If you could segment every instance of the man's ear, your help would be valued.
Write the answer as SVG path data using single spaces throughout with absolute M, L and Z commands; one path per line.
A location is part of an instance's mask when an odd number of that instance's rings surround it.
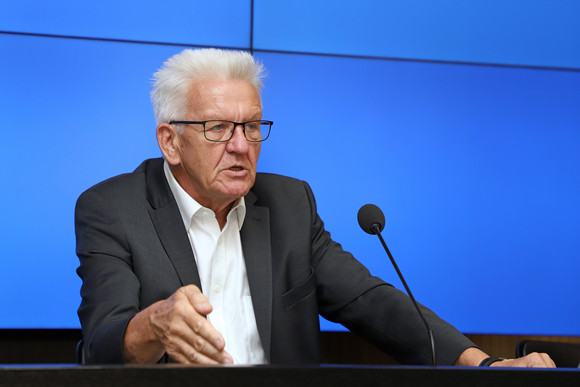
M 181 163 L 181 159 L 179 143 L 180 139 L 178 134 L 174 128 L 174 127 L 166 123 L 161 123 L 157 128 L 156 133 L 158 144 L 162 153 L 164 157 L 170 165 L 176 165 Z

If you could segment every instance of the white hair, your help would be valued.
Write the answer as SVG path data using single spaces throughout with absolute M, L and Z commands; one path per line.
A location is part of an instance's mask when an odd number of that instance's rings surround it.
M 188 102 L 187 95 L 191 86 L 195 81 L 218 78 L 248 81 L 255 87 L 259 95 L 263 86 L 262 80 L 265 75 L 263 64 L 256 60 L 250 53 L 242 51 L 229 51 L 210 48 L 208 49 L 186 49 L 168 59 L 154 75 L 151 96 L 157 125 L 174 120 L 184 120 L 186 115 Z

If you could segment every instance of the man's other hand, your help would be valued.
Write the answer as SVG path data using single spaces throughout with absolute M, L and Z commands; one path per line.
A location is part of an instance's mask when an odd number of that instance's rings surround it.
M 495 362 L 490 365 L 492 367 L 525 367 L 548 368 L 555 368 L 555 364 L 547 354 L 543 353 L 532 353 L 527 356 L 515 359 L 507 359 Z M 461 366 L 478 366 L 483 360 L 489 356 L 489 355 L 477 348 L 472 347 L 465 350 L 459 357 L 454 364 Z
M 153 363 L 158 361 L 165 352 L 176 361 L 186 364 L 233 364 L 233 359 L 225 350 L 225 341 L 223 337 L 211 324 L 206 317 L 212 310 L 212 306 L 196 285 L 189 285 L 179 289 L 167 299 L 158 302 L 138 313 L 128 324 L 124 339 L 124 355 L 127 363 Z
M 514 359 L 507 359 L 500 361 L 492 363 L 489 367 L 523 367 L 546 368 L 555 368 L 556 366 L 552 359 L 545 353 L 537 353 L 533 352 L 523 357 Z

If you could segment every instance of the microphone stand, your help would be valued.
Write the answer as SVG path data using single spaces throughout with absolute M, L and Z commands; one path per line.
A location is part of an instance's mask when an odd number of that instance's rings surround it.
M 427 329 L 430 341 L 431 350 L 432 354 L 432 366 L 434 367 L 436 364 L 436 356 L 434 335 L 428 323 L 420 309 L 413 295 L 396 263 L 387 246 L 381 234 L 380 226 L 377 222 L 371 225 L 371 231 L 378 236 L 390 260 L 396 271 L 408 294 L 419 314 L 424 324 Z

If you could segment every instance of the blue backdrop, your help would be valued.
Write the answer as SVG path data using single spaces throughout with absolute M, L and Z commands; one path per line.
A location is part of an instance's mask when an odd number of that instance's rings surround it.
M 275 121 L 271 137 L 263 146 L 258 170 L 285 174 L 309 181 L 316 195 L 319 211 L 333 237 L 377 275 L 401 287 L 377 239 L 360 231 L 355 217 L 359 207 L 371 201 L 383 208 L 388 221 L 384 236 L 417 298 L 466 333 L 498 333 L 580 335 L 580 311 L 575 307 L 579 292 L 580 152 L 580 5 L 574 1 L 301 1 L 209 1 L 123 2 L 25 1 L 4 1 L 0 15 L 0 124 L 2 139 L 0 146 L 1 202 L 6 204 L 0 224 L 0 328 L 78 328 L 76 309 L 80 301 L 73 225 L 74 205 L 79 194 L 98 181 L 133 169 L 145 158 L 159 156 L 149 95 L 151 75 L 166 58 L 188 46 L 211 46 L 252 49 L 270 72 L 263 92 L 264 118 Z M 323 329 L 341 329 L 324 320 Z

